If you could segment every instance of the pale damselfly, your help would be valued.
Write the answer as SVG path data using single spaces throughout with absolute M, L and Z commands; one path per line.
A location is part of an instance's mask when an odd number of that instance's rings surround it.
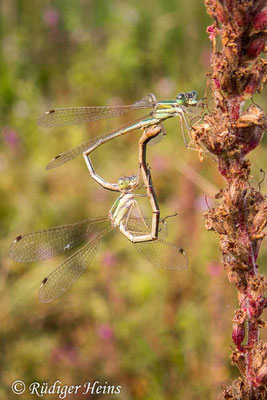
M 58 155 L 47 164 L 46 169 L 53 169 L 80 155 L 86 151 L 90 152 L 112 139 L 138 129 L 144 129 L 150 126 L 161 123 L 165 120 L 176 116 L 180 117 L 182 132 L 186 147 L 187 145 L 183 128 L 183 122 L 188 132 L 190 131 L 190 127 L 185 115 L 192 113 L 199 103 L 197 100 L 197 91 L 192 91 L 178 94 L 175 100 L 171 100 L 157 101 L 155 96 L 151 94 L 131 105 L 109 107 L 103 106 L 64 108 L 51 110 L 40 116 L 37 122 L 39 126 L 48 127 L 70 126 L 93 121 L 116 117 L 127 113 L 134 110 L 147 109 L 152 109 L 151 113 L 101 136 L 96 137 Z
M 120 178 L 118 185 L 121 194 L 110 210 L 108 217 L 103 217 L 95 219 L 89 219 L 70 225 L 63 225 L 17 237 L 13 242 L 10 249 L 10 257 L 14 260 L 20 262 L 29 262 L 48 259 L 67 252 L 87 240 L 87 244 L 71 255 L 42 281 L 39 293 L 40 302 L 47 303 L 53 301 L 64 293 L 75 283 L 92 261 L 96 253 L 102 238 L 114 228 L 118 227 L 127 238 L 132 241 L 137 250 L 153 265 L 166 269 L 179 271 L 186 269 L 188 265 L 188 259 L 184 250 L 173 244 L 159 238 L 155 239 L 152 232 L 152 218 L 143 218 L 138 206 L 136 197 L 141 195 L 133 193 L 138 183 L 138 176 Z M 159 224 L 159 234 L 164 229 L 165 221 L 163 218 Z M 139 217 L 134 217 L 132 213 L 134 209 L 139 213 Z

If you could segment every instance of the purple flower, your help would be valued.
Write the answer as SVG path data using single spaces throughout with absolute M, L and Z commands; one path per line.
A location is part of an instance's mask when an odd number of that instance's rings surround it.
M 221 265 L 219 263 L 215 262 L 210 262 L 207 267 L 208 272 L 210 276 L 215 277 L 220 275 L 221 273 Z
M 117 259 L 116 255 L 112 252 L 110 251 L 106 251 L 103 256 L 102 261 L 104 266 L 108 267 L 112 267 L 117 264 Z
M 97 331 L 98 336 L 102 339 L 103 339 L 107 340 L 112 338 L 113 336 L 113 331 L 110 325 L 106 324 L 102 324 L 98 326 Z
M 4 127 L 2 131 L 2 136 L 4 141 L 10 149 L 16 153 L 19 153 L 21 144 L 19 136 L 17 132 L 11 128 L 7 127 Z
M 46 9 L 43 16 L 44 23 L 49 27 L 54 27 L 58 26 L 59 20 L 59 13 L 57 9 L 50 7 Z

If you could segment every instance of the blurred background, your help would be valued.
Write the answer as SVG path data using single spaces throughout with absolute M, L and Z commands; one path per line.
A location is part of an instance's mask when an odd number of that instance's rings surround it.
M 164 0 L 129 1 L 121 0 L 58 0 L 50 1 L 2 0 L 0 7 L 0 146 L 1 280 L 0 332 L 1 350 L 0 399 L 18 398 L 9 389 L 13 380 L 20 379 L 27 385 L 35 381 L 53 384 L 57 379 L 66 385 L 98 381 L 122 387 L 121 394 L 116 396 L 98 395 L 98 398 L 169 400 L 214 399 L 221 392 L 221 387 L 239 374 L 230 364 L 231 324 L 234 309 L 237 305 L 235 290 L 230 285 L 221 267 L 216 234 L 205 230 L 202 214 L 213 201 L 209 198 L 225 185 L 212 160 L 206 156 L 201 164 L 197 153 L 184 147 L 178 118 L 165 122 L 168 136 L 159 144 L 149 148 L 148 155 L 163 217 L 176 211 L 178 216 L 169 220 L 169 240 L 186 249 L 190 262 L 188 270 L 176 273 L 154 268 L 136 252 L 135 247 L 117 231 L 105 237 L 91 266 L 68 293 L 53 303 L 45 305 L 38 301 L 38 289 L 42 279 L 62 261 L 64 257 L 42 262 L 20 264 L 8 259 L 9 244 L 19 234 L 105 215 L 117 196 L 103 189 L 91 180 L 82 156 L 52 171 L 45 171 L 45 165 L 58 153 L 137 118 L 139 114 L 125 116 L 112 120 L 74 127 L 47 129 L 37 127 L 36 120 L 41 113 L 53 108 L 92 105 L 116 105 L 131 104 L 151 92 L 159 99 L 174 99 L 179 92 L 196 89 L 202 98 L 206 87 L 206 74 L 210 69 L 211 44 L 205 31 L 210 23 L 203 2 Z M 137 173 L 137 146 L 140 135 L 138 131 L 100 147 L 93 156 L 96 171 L 109 182 L 116 182 L 119 176 Z M 263 144 L 250 155 L 252 162 L 253 185 L 263 178 L 260 169 L 264 167 Z M 253 100 L 263 106 L 264 96 L 257 96 Z M 263 252 L 258 259 L 260 267 L 264 264 Z M 30 399 L 29 393 L 25 393 L 19 399 Z M 57 399 L 56 395 L 47 395 L 46 399 Z M 80 394 L 67 399 L 86 397 Z

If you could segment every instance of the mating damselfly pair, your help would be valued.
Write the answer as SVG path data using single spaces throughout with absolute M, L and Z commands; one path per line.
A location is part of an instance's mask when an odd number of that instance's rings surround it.
M 186 117 L 198 104 L 196 91 L 180 93 L 175 100 L 157 102 L 154 95 L 149 95 L 132 105 L 116 107 L 81 107 L 52 110 L 39 117 L 38 125 L 54 127 L 89 122 L 121 115 L 133 110 L 150 108 L 154 109 L 150 114 L 131 123 L 102 136 L 90 140 L 55 157 L 48 165 L 48 169 L 54 168 L 74 158 L 83 153 L 90 174 L 103 188 L 121 193 L 109 212 L 108 216 L 95 219 L 89 219 L 70 225 L 63 225 L 34 233 L 17 237 L 11 245 L 10 255 L 15 261 L 26 262 L 48 259 L 72 249 L 87 240 L 87 244 L 69 257 L 43 281 L 40 290 L 40 301 L 49 302 L 57 298 L 71 287 L 89 265 L 96 253 L 101 239 L 114 228 L 118 227 L 121 233 L 131 241 L 137 249 L 150 263 L 163 268 L 173 270 L 183 270 L 188 266 L 188 261 L 185 251 L 181 248 L 160 238 L 164 229 L 166 221 L 160 218 L 160 212 L 150 172 L 146 158 L 146 145 L 165 132 L 161 123 L 168 118 L 179 116 L 189 131 L 189 125 Z M 110 184 L 96 174 L 89 156 L 92 151 L 104 143 L 114 138 L 140 128 L 145 131 L 139 142 L 139 161 L 138 176 L 124 177 L 119 180 L 117 184 Z M 137 201 L 138 196 L 145 196 L 149 198 L 152 216 L 148 218 L 143 217 Z M 135 190 L 139 184 L 139 174 L 141 170 L 146 191 L 145 195 L 136 194 Z M 138 212 L 138 217 L 134 216 L 133 211 Z

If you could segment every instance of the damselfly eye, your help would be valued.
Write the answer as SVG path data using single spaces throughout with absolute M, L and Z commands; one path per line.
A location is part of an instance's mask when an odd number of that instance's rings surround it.
M 135 175 L 131 175 L 133 176 L 129 177 L 129 185 L 133 186 L 137 185 L 138 181 L 138 177 Z
M 119 188 L 122 189 L 126 189 L 129 185 L 129 180 L 125 177 L 121 177 L 120 179 L 119 177 L 118 184 Z
M 194 97 L 197 97 L 197 92 L 194 90 L 191 92 Z
M 177 100 L 184 100 L 185 98 L 185 94 L 183 93 L 179 93 L 177 96 Z
M 196 91 L 194 90 L 192 91 L 187 93 L 186 96 L 188 98 L 192 99 L 196 99 L 198 95 Z
M 196 105 L 197 103 L 197 99 L 198 95 L 196 91 L 194 89 L 193 91 L 187 92 L 185 93 L 186 103 L 189 105 Z

